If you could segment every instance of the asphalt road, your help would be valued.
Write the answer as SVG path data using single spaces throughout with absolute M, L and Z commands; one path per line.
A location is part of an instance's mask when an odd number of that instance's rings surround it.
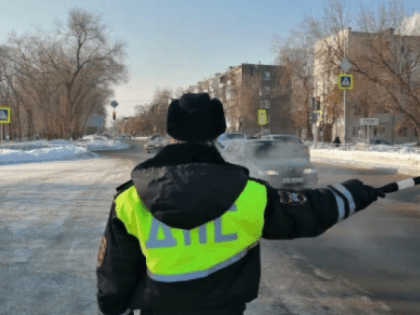
M 277 249 L 304 256 L 310 264 L 323 269 L 338 277 L 345 279 L 357 285 L 374 300 L 383 302 L 392 309 L 392 314 L 420 314 L 420 187 L 414 187 L 388 195 L 385 199 L 379 201 L 360 213 L 337 225 L 319 237 L 312 239 L 300 239 L 282 243 Z M 372 171 L 364 169 L 354 169 L 318 164 L 320 175 L 320 186 L 353 178 L 361 179 L 364 183 L 377 187 L 395 181 L 401 180 L 409 177 L 385 172 L 380 170 Z
M 61 161 L 0 166 L 1 180 L 0 187 L 0 315 L 40 314 L 97 314 L 96 295 L 96 258 L 99 245 L 109 213 L 111 202 L 117 186 L 130 178 L 132 167 L 153 155 L 144 153 L 138 141 L 127 140 L 134 146 L 128 150 L 114 151 L 99 151 L 100 158 L 69 162 Z M 419 215 L 420 189 L 412 188 L 392 195 L 374 204 L 364 211 L 335 226 L 318 238 L 287 241 L 274 241 L 262 240 L 261 253 L 262 274 L 259 297 L 247 306 L 246 315 L 341 315 L 420 314 L 419 298 L 420 294 L 419 231 Z M 369 184 L 380 185 L 407 177 L 388 173 L 381 170 L 370 171 L 318 164 L 320 175 L 320 186 L 352 178 L 358 178 Z
M 341 279 L 350 283 L 372 300 L 384 303 L 391 314 L 420 315 L 420 246 L 418 246 L 420 238 L 420 188 L 414 187 L 388 195 L 386 199 L 377 202 L 364 211 L 359 213 L 335 226 L 319 237 L 310 239 L 298 239 L 290 241 L 266 241 L 261 252 L 273 251 L 270 255 L 278 253 L 287 254 L 288 257 L 300 257 L 295 260 L 295 264 L 303 274 L 313 275 L 320 277 L 317 273 L 327 272 L 325 279 Z M 369 170 L 344 167 L 343 165 L 329 165 L 317 163 L 320 178 L 318 187 L 355 178 L 359 179 L 367 184 L 378 187 L 391 182 L 408 178 L 408 176 L 399 175 L 383 169 Z M 136 141 L 128 141 L 134 146 L 125 152 L 103 152 L 107 157 L 136 159 L 140 160 L 154 155 L 145 153 Z M 276 278 L 274 274 L 268 277 Z

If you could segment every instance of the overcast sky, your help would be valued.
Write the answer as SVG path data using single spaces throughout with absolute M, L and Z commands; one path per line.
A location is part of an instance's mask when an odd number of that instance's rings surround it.
M 20 35 L 33 32 L 36 25 L 47 31 L 52 31 L 56 20 L 67 22 L 69 10 L 77 6 L 93 12 L 102 14 L 102 22 L 106 23 L 111 39 L 123 39 L 128 45 L 128 56 L 126 62 L 129 66 L 130 80 L 128 84 L 115 87 L 115 100 L 120 103 L 117 109 L 117 117 L 134 115 L 134 106 L 147 103 L 151 99 L 156 88 L 168 87 L 174 89 L 193 85 L 204 78 L 226 70 L 230 66 L 234 66 L 244 63 L 253 63 L 272 64 L 275 57 L 270 51 L 274 33 L 286 37 L 289 29 L 300 23 L 306 12 L 319 17 L 322 13 L 322 7 L 326 0 L 254 0 L 214 0 L 210 1 L 196 0 L 121 0 L 117 1 L 103 0 L 78 0 L 56 1 L 13 0 L 1 2 L 0 43 L 1 45 L 13 29 Z M 406 0 L 405 4 L 409 10 L 420 11 L 420 0 Z M 354 10 L 358 10 L 360 1 L 347 1 Z M 365 5 L 370 6 L 382 1 L 376 0 L 364 0 Z

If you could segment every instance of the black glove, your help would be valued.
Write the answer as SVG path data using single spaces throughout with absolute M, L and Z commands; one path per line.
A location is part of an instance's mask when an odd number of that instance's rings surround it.
M 356 206 L 356 212 L 364 209 L 368 207 L 372 203 L 378 199 L 378 197 L 385 198 L 385 194 L 381 190 L 368 185 L 364 185 L 362 181 L 355 179 L 346 181 L 341 184 L 349 190 L 352 195 L 354 202 Z

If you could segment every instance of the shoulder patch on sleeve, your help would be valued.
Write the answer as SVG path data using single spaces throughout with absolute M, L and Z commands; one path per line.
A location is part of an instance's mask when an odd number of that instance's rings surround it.
M 302 205 L 306 203 L 307 199 L 303 193 L 296 191 L 279 190 L 279 194 L 280 198 L 280 202 L 284 204 L 297 206 L 298 205 Z
M 107 242 L 105 236 L 103 236 L 101 242 L 98 253 L 98 260 L 97 258 L 98 263 L 98 267 L 101 267 L 104 259 L 107 247 Z

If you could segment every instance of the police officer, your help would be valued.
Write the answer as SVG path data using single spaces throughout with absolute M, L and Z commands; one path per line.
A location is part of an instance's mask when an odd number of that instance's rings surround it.
M 97 270 L 98 288 L 97 298 L 101 315 L 133 314 L 132 309 L 141 309 L 141 315 L 208 315 L 212 314 L 227 315 L 243 314 L 247 303 L 257 298 L 260 279 L 260 246 L 258 241 L 262 238 L 276 240 L 319 236 L 334 225 L 364 209 L 379 197 L 385 197 L 382 192 L 357 180 L 353 180 L 319 189 L 292 190 L 286 189 L 279 192 L 263 181 L 250 177 L 246 168 L 225 162 L 213 144 L 215 139 L 226 130 L 225 120 L 222 103 L 216 99 L 210 99 L 208 93 L 184 94 L 179 100 L 173 100 L 168 109 L 167 131 L 170 136 L 183 142 L 166 146 L 154 157 L 136 166 L 130 175 L 132 179 L 117 188 L 104 235 L 99 249 Z

